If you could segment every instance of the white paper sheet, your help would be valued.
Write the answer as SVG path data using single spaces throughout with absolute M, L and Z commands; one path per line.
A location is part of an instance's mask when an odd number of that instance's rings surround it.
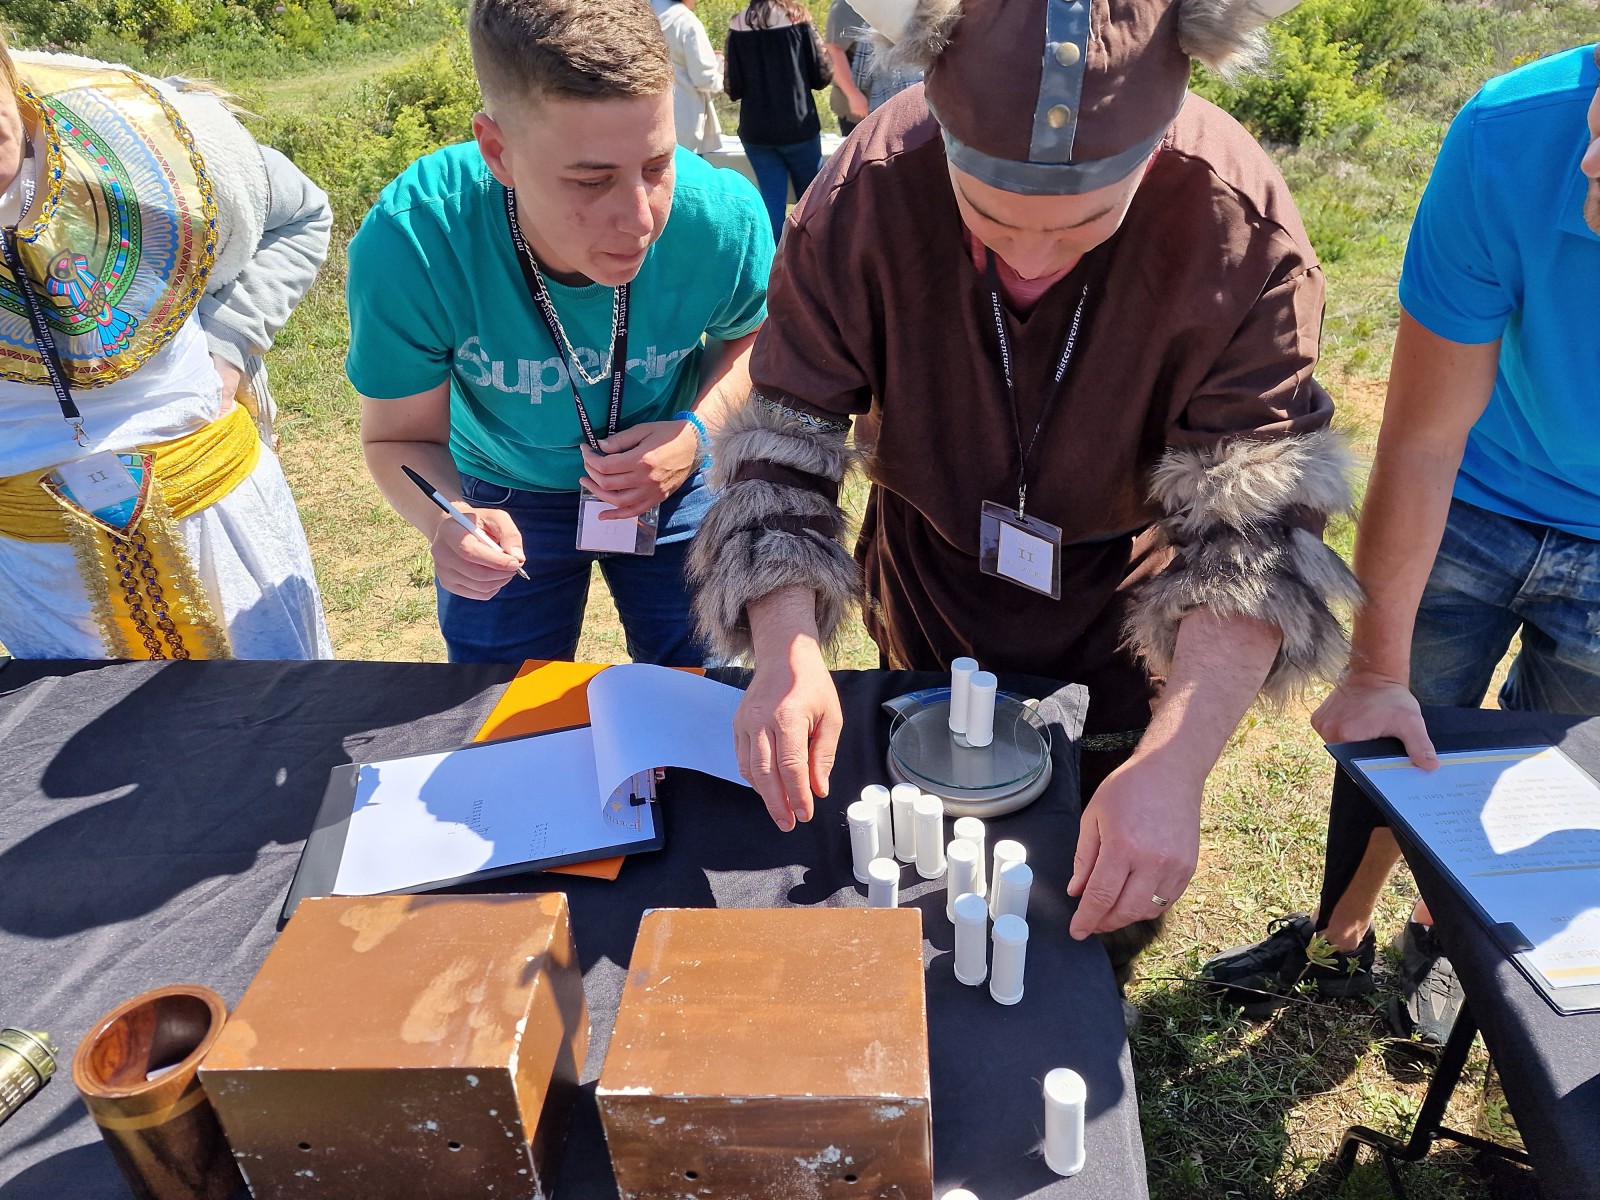
M 628 664 L 608 668 L 589 682 L 588 691 L 598 786 L 608 791 L 629 776 L 653 767 L 684 767 L 742 784 L 733 742 L 732 719 L 744 693 L 740 690 L 700 676 L 658 666 Z
M 334 888 L 336 895 L 366 895 L 419 886 L 496 867 L 577 854 L 649 840 L 655 836 L 653 806 L 631 804 L 626 788 L 597 806 L 593 744 L 589 728 L 578 729 L 361 766 L 354 807 Z
M 1513 924 L 1534 947 L 1524 955 L 1554 988 L 1600 984 L 1600 785 L 1556 747 L 1516 747 L 1508 749 L 1446 753 L 1437 772 L 1422 771 L 1404 758 L 1359 759 L 1357 765 L 1405 817 L 1420 841 L 1433 851 L 1494 922 Z
M 334 887 L 336 895 L 366 895 L 416 887 L 485 870 L 651 840 L 655 835 L 653 806 L 630 804 L 630 793 L 653 794 L 655 767 L 683 767 L 740 782 L 732 735 L 732 718 L 743 692 L 703 677 L 660 667 L 630 664 L 601 671 L 587 686 L 592 726 L 362 766 L 344 849 Z

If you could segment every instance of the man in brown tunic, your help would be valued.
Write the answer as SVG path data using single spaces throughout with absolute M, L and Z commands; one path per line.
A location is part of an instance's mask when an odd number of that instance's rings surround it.
M 752 357 L 753 395 L 716 442 L 714 475 L 723 490 L 694 551 L 701 623 L 727 654 L 754 652 L 756 671 L 734 728 L 742 766 L 781 828 L 810 818 L 813 794 L 825 794 L 841 718 L 821 651 L 864 581 L 867 625 L 889 666 L 939 670 L 964 654 L 997 671 L 1025 671 L 1085 683 L 1091 696 L 1084 745 L 1085 808 L 1071 893 L 1081 896 L 1072 934 L 1104 933 L 1157 917 L 1185 888 L 1197 861 L 1202 784 L 1239 719 L 1260 691 L 1278 699 L 1339 668 L 1345 639 L 1329 603 L 1354 598 L 1350 575 L 1319 539 L 1325 516 L 1349 507 L 1344 453 L 1327 428 L 1332 402 L 1312 378 L 1323 313 L 1323 276 L 1280 174 L 1255 142 L 1225 113 L 1185 91 L 1192 53 L 1216 63 L 1248 50 L 1264 15 L 1249 0 L 868 0 L 861 13 L 928 68 L 927 83 L 892 100 L 858 128 L 792 213 L 769 289 L 769 319 Z M 851 418 L 876 413 L 871 493 L 853 561 L 839 545 L 844 523 L 836 505 Z M 985 561 L 983 546 L 1008 525 L 1007 554 L 1026 546 L 1033 562 Z

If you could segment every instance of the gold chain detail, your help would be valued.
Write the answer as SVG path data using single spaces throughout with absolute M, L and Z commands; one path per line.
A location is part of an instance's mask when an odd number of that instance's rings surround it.
M 119 579 L 131 619 L 151 660 L 185 660 L 191 657 L 181 634 L 172 621 L 156 567 L 142 531 L 136 530 L 125 539 L 107 534 L 116 561 Z M 150 612 L 145 607 L 146 597 L 149 601 Z M 153 614 L 155 629 L 150 625 Z

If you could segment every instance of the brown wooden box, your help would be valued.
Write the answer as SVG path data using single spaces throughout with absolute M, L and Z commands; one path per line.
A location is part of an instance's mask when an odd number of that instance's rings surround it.
M 402 896 L 306 900 L 283 932 L 200 1068 L 201 1077 L 256 1200 L 281 1197 L 385 1198 L 545 1197 L 562 1142 L 590 1034 L 579 968 L 563 894 L 501 896 Z
M 891 1197 L 924 1200 L 932 1196 L 931 1113 L 921 920 L 917 910 L 916 909 L 657 910 L 644 915 L 596 1096 L 622 1198 L 799 1199 Z

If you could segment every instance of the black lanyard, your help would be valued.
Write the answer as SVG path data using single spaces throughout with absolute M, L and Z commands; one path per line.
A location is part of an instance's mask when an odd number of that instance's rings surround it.
M 581 398 L 576 376 L 578 370 L 554 306 L 540 272 L 534 266 L 532 255 L 517 218 L 514 190 L 507 188 L 504 194 L 509 229 L 519 264 L 532 299 L 565 365 L 579 421 L 586 441 L 595 453 L 603 453 Z M 610 438 L 618 432 L 627 362 L 627 341 L 629 314 L 629 286 L 624 284 L 617 288 L 615 298 L 611 385 L 606 437 Z
M 88 439 L 83 427 L 81 413 L 72 397 L 53 336 L 28 276 L 17 242 L 17 225 L 0 229 L 0 251 L 21 295 L 35 340 L 64 419 L 72 426 L 74 443 L 87 447 Z M 20 216 L 25 216 L 32 205 L 35 193 L 35 182 L 28 168 L 34 153 L 29 139 L 21 169 L 28 174 L 23 182 Z
M 1051 404 L 1065 376 L 1071 361 L 1080 329 L 1089 289 L 1087 281 L 1079 296 L 1073 318 L 1053 375 L 1053 385 L 1041 404 L 1038 419 L 1027 445 L 1023 445 L 1020 424 L 1020 414 L 1013 371 L 1012 356 L 995 256 L 992 250 L 986 249 L 986 278 L 996 330 L 1003 375 L 1010 404 L 1019 458 L 1019 492 L 1018 515 L 1025 515 L 1028 464 L 1037 441 L 1050 416 Z

